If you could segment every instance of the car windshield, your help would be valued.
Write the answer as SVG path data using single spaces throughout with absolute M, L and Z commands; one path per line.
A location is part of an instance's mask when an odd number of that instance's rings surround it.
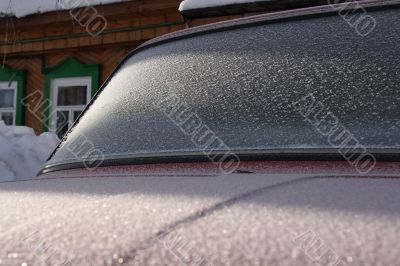
M 257 151 L 289 150 L 294 152 L 309 149 L 321 150 L 335 148 L 339 145 L 377 149 L 400 148 L 400 54 L 399 47 L 400 25 L 400 11 L 393 9 L 371 11 L 370 15 L 377 21 L 375 30 L 366 36 L 361 36 L 339 15 L 282 21 L 265 22 L 198 34 L 145 47 L 135 52 L 117 69 L 49 160 L 46 166 L 59 165 L 81 161 L 79 155 L 94 149 L 93 156 L 99 153 L 118 164 L 117 158 L 138 158 L 152 154 L 166 154 L 183 155 L 189 152 L 203 152 L 206 146 L 208 150 Z

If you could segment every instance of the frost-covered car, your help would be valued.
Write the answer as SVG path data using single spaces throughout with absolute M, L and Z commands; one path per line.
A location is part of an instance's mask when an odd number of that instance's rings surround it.
M 189 29 L 152 40 L 132 52 L 113 73 L 51 156 L 36 180 L 0 185 L 1 219 L 0 262 L 6 265 L 180 265 L 397 265 L 400 260 L 400 162 L 400 46 L 400 6 L 398 1 L 374 1 L 361 4 L 350 3 L 263 15 Z

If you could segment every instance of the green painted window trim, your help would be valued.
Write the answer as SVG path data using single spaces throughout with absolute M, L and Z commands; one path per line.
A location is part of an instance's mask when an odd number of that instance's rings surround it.
M 23 116 L 24 108 L 24 104 L 23 106 L 22 101 L 25 91 L 26 70 L 19 70 L 11 69 L 6 67 L 0 66 L 0 81 L 3 82 L 9 82 L 16 81 L 17 83 L 16 108 L 15 119 L 15 125 L 20 126 L 24 124 L 24 114 Z
M 91 81 L 92 88 L 91 89 L 91 96 L 93 97 L 96 93 L 99 88 L 100 70 L 100 65 L 96 64 L 83 64 L 74 58 L 68 58 L 56 66 L 51 68 L 47 68 L 44 70 L 45 78 L 44 103 L 43 133 L 49 131 L 49 117 L 51 110 L 51 105 L 50 107 L 51 99 L 51 80 L 59 78 L 66 78 L 85 77 L 90 76 L 92 80 Z

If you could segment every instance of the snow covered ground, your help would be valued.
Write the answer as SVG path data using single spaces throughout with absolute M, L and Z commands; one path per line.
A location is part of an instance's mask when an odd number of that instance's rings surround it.
M 236 4 L 247 3 L 251 3 L 265 1 L 267 0 L 185 0 L 180 4 L 179 11 L 183 11 L 195 9 L 212 7 L 229 5 Z
M 0 14 L 14 15 L 19 18 L 32 14 L 38 13 L 42 13 L 60 10 L 65 9 L 69 9 L 78 6 L 90 6 L 118 2 L 127 1 L 125 0 L 69 0 L 10 0 L 0 0 Z
M 39 136 L 36 136 L 32 128 L 20 126 L 6 126 L 3 121 L 0 121 L 0 182 L 25 179 L 31 178 L 35 176 L 56 146 L 59 140 L 55 133 L 44 133 Z

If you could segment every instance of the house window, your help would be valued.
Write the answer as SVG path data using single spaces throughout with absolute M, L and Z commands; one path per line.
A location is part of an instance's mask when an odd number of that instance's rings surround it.
M 3 120 L 6 125 L 15 125 L 16 123 L 16 108 L 17 102 L 16 104 L 17 92 L 17 82 L 0 82 L 0 120 Z
M 56 132 L 59 137 L 62 138 L 66 132 L 70 129 L 74 122 L 79 116 L 90 100 L 91 96 L 91 90 L 92 86 L 91 81 L 91 77 L 80 77 L 78 78 L 61 78 L 52 80 L 52 101 L 51 124 L 50 129 Z
M 45 75 L 45 95 L 44 108 L 43 131 L 55 131 L 60 138 L 64 136 L 67 131 L 71 128 L 73 123 L 98 90 L 99 86 L 100 65 L 92 64 L 84 64 L 73 58 L 67 58 L 59 64 L 53 67 L 44 69 Z

